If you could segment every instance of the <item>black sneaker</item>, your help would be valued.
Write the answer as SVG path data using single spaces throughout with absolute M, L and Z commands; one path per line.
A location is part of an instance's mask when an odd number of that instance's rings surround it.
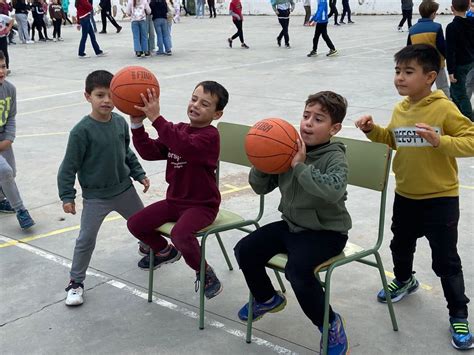
M 204 293 L 207 299 L 210 299 L 216 296 L 222 292 L 223 288 L 221 283 L 215 274 L 212 268 L 208 265 L 206 270 L 204 290 Z M 200 272 L 196 273 L 195 289 L 196 293 L 199 289 L 200 283 Z
M 165 264 L 172 263 L 177 261 L 181 258 L 181 254 L 174 246 L 170 244 L 170 250 L 167 254 L 161 253 L 156 253 L 154 257 L 154 263 L 153 268 L 154 270 L 160 267 Z M 138 263 L 138 267 L 144 270 L 150 270 L 150 256 L 146 254 Z
M 249 49 L 249 46 L 244 43 L 243 44 L 242 42 L 241 47 L 245 49 Z
M 145 57 L 149 57 L 151 55 L 149 51 L 145 51 L 144 53 Z
M 338 51 L 335 49 L 330 49 L 330 51 L 325 55 L 329 57 L 337 55 Z
M 281 38 L 277 38 L 277 43 L 278 47 L 281 47 Z
M 316 56 L 317 55 L 317 51 L 313 50 L 311 50 L 311 52 L 307 54 L 307 58 L 308 57 Z
M 229 47 L 232 48 L 232 39 L 230 38 L 227 39 Z
M 116 31 L 116 33 L 120 33 L 122 29 L 122 27 L 118 27 Z
M 136 57 L 141 58 L 143 53 L 140 51 L 136 51 Z
M 12 207 L 8 200 L 6 199 L 2 199 L 4 200 L 0 201 L 0 213 L 7 213 L 11 214 L 15 213 L 15 211 Z

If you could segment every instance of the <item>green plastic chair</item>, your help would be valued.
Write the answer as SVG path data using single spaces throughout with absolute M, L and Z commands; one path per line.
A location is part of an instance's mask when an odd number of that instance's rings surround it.
M 387 145 L 346 138 L 335 137 L 334 140 L 342 142 L 346 145 L 346 154 L 348 161 L 349 169 L 348 184 L 380 192 L 379 217 L 377 238 L 374 245 L 370 249 L 365 249 L 355 244 L 348 242 L 342 253 L 317 266 L 314 271 L 315 276 L 325 289 L 325 302 L 323 332 L 323 354 L 327 354 L 329 321 L 330 281 L 332 273 L 335 268 L 346 264 L 355 261 L 377 268 L 379 271 L 383 287 L 386 293 L 389 293 L 383 265 L 378 250 L 383 242 L 386 195 L 391 159 L 391 150 Z M 266 266 L 277 272 L 284 272 L 287 261 L 287 254 L 278 254 L 268 261 Z M 394 332 L 398 330 L 398 326 L 390 297 L 387 304 Z M 253 312 L 249 312 L 249 320 L 247 324 L 247 334 L 246 339 L 247 343 L 251 343 Z M 249 309 L 252 309 L 253 297 L 250 293 L 249 300 Z M 326 272 L 324 283 L 320 278 L 319 272 Z M 278 281 L 283 292 L 287 291 L 279 277 Z M 366 259 L 369 255 L 374 255 L 375 261 Z
M 196 236 L 201 238 L 200 286 L 199 328 L 204 330 L 204 299 L 205 271 L 205 259 L 206 243 L 208 236 L 215 235 L 230 271 L 234 269 L 233 268 L 221 238 L 220 233 L 226 231 L 237 229 L 249 233 L 253 230 L 245 227 L 252 226 L 259 228 L 258 222 L 262 217 L 264 209 L 264 195 L 260 195 L 259 208 L 257 215 L 254 219 L 246 219 L 235 213 L 224 209 L 220 209 L 215 221 L 209 226 L 198 232 Z M 251 163 L 249 162 L 245 153 L 244 145 L 245 137 L 250 128 L 249 126 L 235 124 L 223 122 L 219 122 L 217 126 L 220 134 L 220 154 L 217 172 L 217 183 L 219 183 L 220 163 L 223 162 L 231 163 L 247 167 L 251 167 Z M 152 302 L 153 294 L 154 269 L 150 268 L 149 274 L 148 297 L 148 302 Z M 172 229 L 176 223 L 167 223 L 156 229 L 163 235 L 169 238 Z M 150 249 L 150 263 L 154 264 L 154 252 Z

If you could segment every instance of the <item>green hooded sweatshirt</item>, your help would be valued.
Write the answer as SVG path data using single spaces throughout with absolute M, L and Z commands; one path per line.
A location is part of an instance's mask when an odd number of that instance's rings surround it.
M 282 214 L 282 219 L 288 223 L 291 232 L 297 232 L 308 230 L 326 230 L 339 232 L 343 234 L 347 234 L 352 225 L 350 216 L 345 206 L 348 168 L 344 144 L 340 142 L 333 142 L 308 152 L 304 163 L 297 164 L 295 168 L 279 175 L 267 174 L 252 168 L 249 177 L 249 182 L 254 191 L 259 194 L 267 194 L 278 186 L 282 195 L 278 209 Z

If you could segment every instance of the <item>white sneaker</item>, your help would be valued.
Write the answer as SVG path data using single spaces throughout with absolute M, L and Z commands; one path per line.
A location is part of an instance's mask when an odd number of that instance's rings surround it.
M 55 38 L 53 38 L 53 42 L 57 42 L 57 39 Z
M 102 53 L 97 54 L 97 57 L 102 57 L 107 56 L 108 53 L 104 51 L 100 52 Z
M 68 286 L 65 290 L 69 293 L 67 293 L 67 297 L 64 303 L 68 306 L 75 306 L 82 305 L 83 303 L 84 285 L 81 283 L 76 283 L 72 281 L 71 281 Z
M 24 43 L 28 44 L 34 44 L 35 42 L 31 40 L 29 40 Z
M 81 59 L 91 58 L 90 57 L 90 55 L 85 54 L 81 56 L 82 55 L 77 56 Z
M 64 41 L 63 38 L 59 37 L 58 40 L 59 41 Z

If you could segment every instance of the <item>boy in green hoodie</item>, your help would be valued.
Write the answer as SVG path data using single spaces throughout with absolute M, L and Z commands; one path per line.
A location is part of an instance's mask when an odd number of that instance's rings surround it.
M 86 79 L 84 96 L 91 105 L 93 111 L 80 120 L 70 132 L 66 152 L 57 177 L 59 196 L 63 203 L 64 213 L 76 214 L 75 200 L 76 192 L 74 187 L 77 174 L 83 197 L 83 209 L 81 217 L 81 228 L 75 246 L 70 275 L 70 281 L 67 290 L 66 306 L 77 306 L 83 303 L 84 281 L 95 245 L 99 229 L 104 219 L 110 212 L 115 211 L 127 219 L 144 207 L 133 185 L 131 178 L 143 184 L 145 193 L 151 185 L 137 158 L 129 146 L 130 140 L 128 124 L 122 116 L 113 112 L 114 106 L 111 98 L 110 85 L 113 75 L 107 71 L 98 70 L 89 74 Z
M 341 253 L 348 239 L 348 231 L 351 227 L 351 218 L 345 206 L 348 166 L 345 154 L 345 145 L 339 142 L 331 142 L 331 138 L 342 128 L 342 122 L 346 114 L 347 102 L 342 96 L 330 91 L 322 91 L 308 97 L 300 124 L 300 133 L 301 137 L 298 141 L 298 151 L 292 161 L 290 171 L 276 175 L 263 173 L 252 166 L 249 178 L 250 185 L 257 194 L 266 194 L 279 187 L 282 196 L 278 210 L 282 213 L 282 220 L 268 224 L 258 229 L 239 241 L 234 250 L 238 262 L 251 292 L 255 299 L 253 306 L 253 320 L 257 321 L 268 312 L 278 312 L 286 306 L 285 296 L 280 292 L 276 292 L 266 272 L 265 264 L 278 253 L 287 253 L 288 257 L 285 273 L 305 314 L 322 331 L 324 312 L 324 290 L 314 275 L 314 268 L 323 262 Z M 330 323 L 328 349 L 330 354 L 346 354 L 348 350 L 348 343 L 341 316 L 330 309 L 329 319 Z M 247 302 L 237 314 L 242 321 L 248 321 L 249 307 Z
M 419 285 L 413 274 L 413 262 L 417 239 L 426 236 L 432 251 L 432 268 L 440 279 L 449 311 L 453 346 L 458 349 L 468 349 L 473 347 L 472 336 L 469 329 L 467 304 L 470 300 L 466 297 L 461 261 L 457 251 L 459 208 L 459 184 L 455 157 L 474 157 L 474 126 L 442 92 L 430 90 L 440 68 L 440 57 L 438 51 L 432 46 L 424 44 L 416 44 L 404 48 L 395 54 L 396 70 L 394 83 L 400 95 L 407 96 L 404 100 L 396 105 L 389 125 L 385 128 L 375 125 L 371 116 L 362 116 L 354 124 L 365 133 L 370 140 L 387 144 L 397 151 L 393 161 L 396 184 L 392 223 L 393 238 L 390 245 L 394 266 L 395 279 L 389 286 L 391 302 L 397 302 L 418 289 Z M 379 302 L 386 302 L 387 295 L 382 289 L 377 296 Z

